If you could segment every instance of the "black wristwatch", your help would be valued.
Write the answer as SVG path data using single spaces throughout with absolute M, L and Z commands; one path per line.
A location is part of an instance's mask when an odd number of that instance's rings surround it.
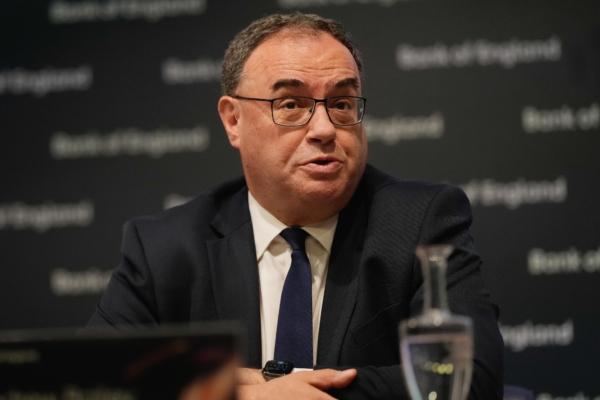
M 262 371 L 263 377 L 268 381 L 275 378 L 283 376 L 289 374 L 293 371 L 294 367 L 293 363 L 287 361 L 271 360 L 267 361 Z

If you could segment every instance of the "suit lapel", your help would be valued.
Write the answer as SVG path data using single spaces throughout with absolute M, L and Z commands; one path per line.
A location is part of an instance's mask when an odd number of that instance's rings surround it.
M 207 249 L 212 279 L 213 290 L 218 318 L 225 320 L 238 320 L 243 322 L 247 329 L 245 344 L 247 353 L 247 362 L 249 366 L 259 367 L 261 363 L 261 343 L 260 330 L 259 283 L 252 227 L 248 207 L 247 190 L 245 187 L 233 196 L 221 209 L 212 222 L 213 228 L 223 237 L 207 242 Z
M 363 190 L 360 185 L 348 206 L 341 212 L 334 239 L 327 277 L 320 324 L 317 360 L 318 365 L 338 365 L 342 345 L 347 331 L 357 298 L 358 278 L 358 269 L 361 257 L 364 238 L 364 230 L 367 224 L 367 206 L 364 200 Z

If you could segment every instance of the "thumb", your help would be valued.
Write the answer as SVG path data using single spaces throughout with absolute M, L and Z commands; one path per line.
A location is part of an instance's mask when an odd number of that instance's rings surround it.
M 339 389 L 343 388 L 347 386 L 356 378 L 357 374 L 357 369 L 348 369 L 338 372 L 331 382 L 331 387 Z

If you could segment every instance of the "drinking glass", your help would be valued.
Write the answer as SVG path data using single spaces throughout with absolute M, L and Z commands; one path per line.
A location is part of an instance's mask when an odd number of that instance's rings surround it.
M 423 277 L 424 305 L 422 313 L 400 323 L 400 348 L 403 374 L 412 400 L 465 400 L 469 390 L 472 372 L 473 342 L 472 325 L 469 317 L 453 315 L 447 305 L 446 278 L 447 260 L 454 248 L 450 245 L 417 246 L 416 254 L 420 262 Z

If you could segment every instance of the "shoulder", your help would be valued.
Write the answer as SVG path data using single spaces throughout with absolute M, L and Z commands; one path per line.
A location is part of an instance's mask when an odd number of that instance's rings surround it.
M 365 204 L 366 210 L 368 231 L 370 235 L 388 236 L 396 238 L 401 235 L 411 242 L 443 223 L 470 225 L 472 218 L 471 208 L 468 199 L 462 189 L 449 184 L 420 181 L 402 180 L 384 173 L 372 167 L 367 167 L 360 188 L 360 193 L 355 204 Z
M 185 203 L 168 209 L 153 215 L 142 216 L 131 219 L 125 225 L 127 229 L 133 227 L 137 230 L 151 236 L 156 235 L 166 238 L 165 234 L 171 233 L 178 237 L 184 237 L 191 232 L 204 236 L 212 234 L 211 222 L 219 212 L 233 201 L 241 202 L 247 189 L 243 178 L 239 178 L 222 184 L 202 193 Z
M 463 190 L 458 187 L 445 183 L 422 181 L 408 180 L 404 180 L 394 177 L 383 172 L 374 167 L 368 165 L 365 171 L 361 184 L 362 189 L 367 197 L 373 205 L 384 204 L 395 204 L 399 206 L 404 205 L 410 208 L 426 208 L 436 202 L 445 199 L 452 199 L 459 203 L 464 203 L 468 208 L 469 202 Z
M 366 172 L 362 183 L 363 201 L 366 205 L 365 238 L 365 246 L 378 254 L 386 251 L 389 256 L 398 260 L 412 260 L 415 246 L 420 243 L 454 243 L 459 246 L 467 242 L 468 233 L 472 220 L 472 216 L 469 202 L 464 192 L 459 188 L 448 184 L 418 181 L 408 181 L 394 178 L 371 167 Z

